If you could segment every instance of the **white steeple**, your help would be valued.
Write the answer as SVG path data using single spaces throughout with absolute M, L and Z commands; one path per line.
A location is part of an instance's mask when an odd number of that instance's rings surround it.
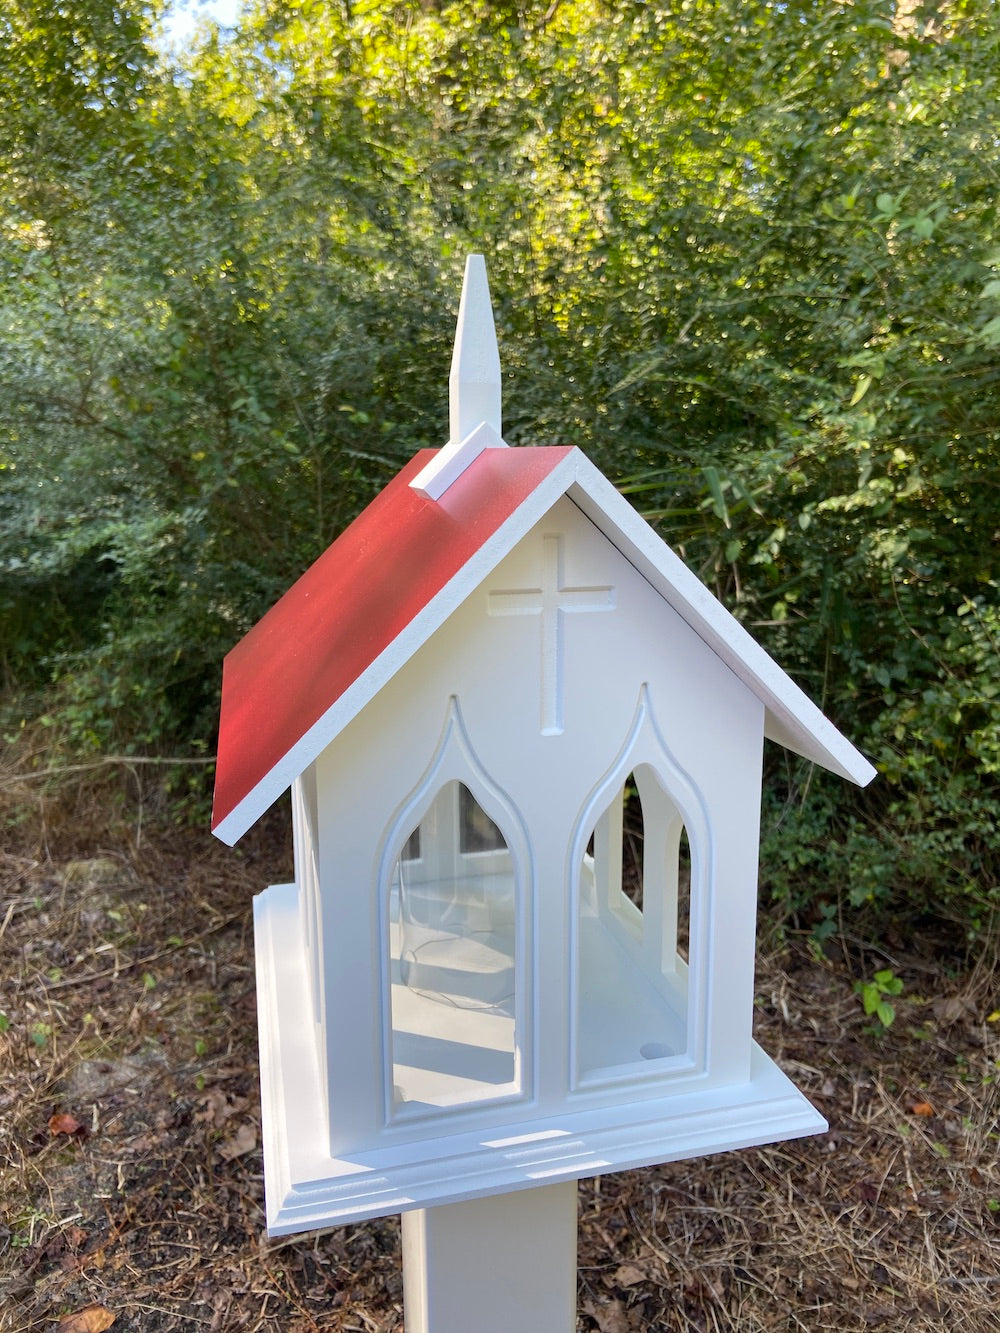
M 449 380 L 450 422 L 449 441 L 409 484 L 431 499 L 437 500 L 485 448 L 507 447 L 501 436 L 501 369 L 484 256 L 472 253 L 467 258 Z
M 501 370 L 484 255 L 472 254 L 467 257 L 449 380 L 450 400 L 450 443 L 458 444 L 484 420 L 499 436 L 502 432 L 501 417 Z

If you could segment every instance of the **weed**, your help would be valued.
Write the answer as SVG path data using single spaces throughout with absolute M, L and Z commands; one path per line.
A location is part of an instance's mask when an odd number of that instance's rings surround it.
M 865 1014 L 875 1018 L 875 1023 L 865 1030 L 873 1035 L 882 1036 L 895 1020 L 896 1010 L 889 997 L 897 997 L 903 992 L 903 981 L 890 969 L 881 969 L 868 981 L 855 981 L 854 986 L 855 992 L 860 995 Z

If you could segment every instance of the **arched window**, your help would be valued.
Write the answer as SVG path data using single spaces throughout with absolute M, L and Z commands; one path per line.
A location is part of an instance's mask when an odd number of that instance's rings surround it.
M 576 1079 L 586 1084 L 627 1073 L 635 1075 L 688 1071 L 700 1060 L 699 1041 L 704 1028 L 705 926 L 709 879 L 705 862 L 707 828 L 696 792 L 667 752 L 653 724 L 644 692 L 624 755 L 597 792 L 577 838 L 575 957 L 575 1026 Z
M 468 743 L 460 744 L 460 725 L 452 725 L 450 742 L 411 806 L 412 816 L 403 815 L 394 844 L 398 847 L 388 879 L 387 934 L 391 1056 L 387 1073 L 391 1083 L 387 1111 L 392 1118 L 508 1097 L 520 1092 L 519 978 L 521 969 L 525 856 L 516 816 L 503 808 L 501 795 L 476 773 Z M 463 774 L 442 780 L 449 769 Z

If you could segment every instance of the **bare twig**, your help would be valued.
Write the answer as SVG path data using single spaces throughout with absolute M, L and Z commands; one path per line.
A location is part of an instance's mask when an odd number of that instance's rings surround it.
M 102 767 L 115 766 L 133 767 L 138 766 L 209 765 L 215 763 L 215 756 L 201 757 L 162 757 L 118 755 L 110 755 L 91 762 L 61 766 L 55 766 L 32 772 L 20 772 L 0 780 L 0 789 L 16 785 L 20 782 L 42 780 L 52 777 L 60 777 L 72 774 L 93 771 Z
M 174 943 L 155 953 L 96 972 L 45 983 L 46 992 L 86 985 L 105 978 L 118 976 L 123 972 L 148 965 L 201 941 L 245 916 L 242 911 L 229 916 L 191 937 Z

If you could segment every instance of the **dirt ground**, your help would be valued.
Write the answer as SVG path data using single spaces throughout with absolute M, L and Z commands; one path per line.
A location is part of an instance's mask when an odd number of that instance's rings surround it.
M 171 826 L 112 785 L 99 795 L 85 773 L 55 799 L 40 783 L 0 777 L 0 814 L 7 824 L 0 883 L 0 1331 L 14 1333 L 55 1328 L 74 1333 L 228 1329 L 381 1333 L 403 1328 L 398 1218 L 270 1244 L 264 1235 L 250 898 L 269 883 L 289 878 L 290 847 L 280 813 L 230 851 L 202 832 Z M 978 1333 L 1000 1330 L 1000 1002 L 996 956 L 961 959 L 929 933 L 882 954 L 858 940 L 840 941 L 823 957 L 799 938 L 759 962 L 756 1037 L 826 1115 L 828 1136 L 585 1181 L 579 1191 L 579 1329 L 588 1333 L 897 1329 Z M 905 982 L 892 1029 L 873 1035 L 851 982 L 888 966 Z

